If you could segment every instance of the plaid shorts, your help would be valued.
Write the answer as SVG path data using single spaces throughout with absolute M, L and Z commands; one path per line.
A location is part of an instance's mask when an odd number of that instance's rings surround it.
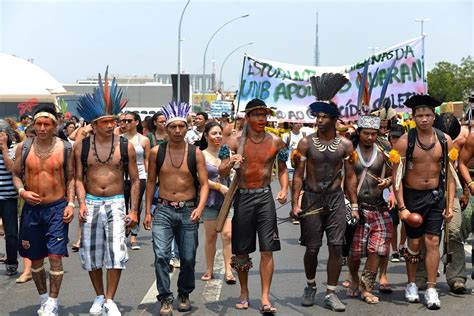
M 381 256 L 388 256 L 390 251 L 390 243 L 393 232 L 393 226 L 391 217 L 389 212 L 369 211 L 361 209 L 361 211 L 365 220 L 362 224 L 357 224 L 354 235 L 350 252 L 350 258 L 354 260 L 358 260 L 367 256 L 368 254 L 375 253 Z
M 82 233 L 81 236 L 80 257 L 82 268 L 87 271 L 91 271 L 102 268 L 104 265 L 106 269 L 125 269 L 125 265 L 128 260 L 128 254 L 126 245 L 125 228 L 125 205 L 124 196 L 120 195 L 105 197 L 100 197 L 87 194 L 86 199 L 86 204 L 88 212 L 85 223 L 81 224 Z

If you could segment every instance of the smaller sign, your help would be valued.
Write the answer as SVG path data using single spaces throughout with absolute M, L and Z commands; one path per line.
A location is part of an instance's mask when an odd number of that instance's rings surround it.
M 232 102 L 228 101 L 226 101 L 218 100 L 211 103 L 211 108 L 210 113 L 213 118 L 215 117 L 219 118 L 221 117 L 223 112 L 229 113 L 229 117 L 231 115 L 232 107 Z

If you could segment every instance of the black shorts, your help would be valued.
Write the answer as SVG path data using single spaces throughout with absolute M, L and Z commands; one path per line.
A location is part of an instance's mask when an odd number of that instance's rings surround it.
M 444 196 L 439 196 L 433 192 L 436 190 L 417 190 L 404 187 L 403 191 L 403 195 L 406 208 L 411 212 L 420 214 L 423 218 L 423 223 L 419 228 L 414 228 L 407 224 L 405 225 L 407 237 L 414 239 L 422 237 L 425 234 L 429 234 L 437 236 L 441 236 L 441 233 L 443 221 L 443 212 L 445 208 L 445 201 Z
M 281 249 L 277 225 L 275 204 L 271 190 L 268 188 L 267 192 L 253 193 L 242 193 L 237 190 L 234 202 L 234 215 L 232 221 L 232 252 L 236 255 L 243 255 L 253 253 L 256 249 L 256 235 L 258 234 L 260 252 L 267 251 L 277 251 Z
M 331 211 L 315 215 L 310 215 L 301 219 L 301 245 L 311 248 L 320 248 L 322 244 L 323 233 L 326 232 L 327 240 L 327 244 L 332 246 L 343 245 L 346 227 L 346 209 L 345 205 L 344 194 L 341 189 L 339 189 L 321 194 L 305 191 L 302 200 L 302 207 L 303 211 L 312 210 L 322 207 L 328 207 Z

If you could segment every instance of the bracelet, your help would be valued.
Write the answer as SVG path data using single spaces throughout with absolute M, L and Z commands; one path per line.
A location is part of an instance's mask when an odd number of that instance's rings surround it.
M 470 181 L 468 184 L 468 188 L 469 187 L 474 184 L 474 181 Z
M 352 203 L 351 206 L 353 209 L 356 208 L 358 208 L 358 203 Z
M 218 192 L 221 188 L 223 186 L 219 183 L 216 183 L 217 185 L 216 191 L 217 190 Z
M 402 210 L 407 210 L 406 206 L 401 206 L 403 207 L 399 207 L 399 212 L 404 211 Z
M 67 206 L 71 207 L 75 207 L 75 206 L 74 202 L 68 202 Z
M 19 190 L 18 188 L 18 193 L 21 198 L 21 193 L 25 191 L 25 189 L 24 188 L 20 188 Z

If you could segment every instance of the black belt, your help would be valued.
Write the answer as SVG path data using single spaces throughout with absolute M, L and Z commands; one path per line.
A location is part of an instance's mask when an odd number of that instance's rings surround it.
M 271 190 L 270 186 L 267 186 L 263 188 L 252 189 L 240 188 L 239 191 L 240 193 L 245 194 L 250 194 L 265 193 L 271 191 Z
M 386 203 L 382 203 L 375 205 L 365 203 L 361 203 L 361 208 L 364 210 L 371 211 L 384 212 L 388 211 L 388 206 Z
M 168 206 L 176 208 L 190 207 L 194 207 L 196 206 L 196 202 L 195 200 L 181 201 L 170 201 L 160 198 L 158 198 L 158 203 L 165 206 Z

